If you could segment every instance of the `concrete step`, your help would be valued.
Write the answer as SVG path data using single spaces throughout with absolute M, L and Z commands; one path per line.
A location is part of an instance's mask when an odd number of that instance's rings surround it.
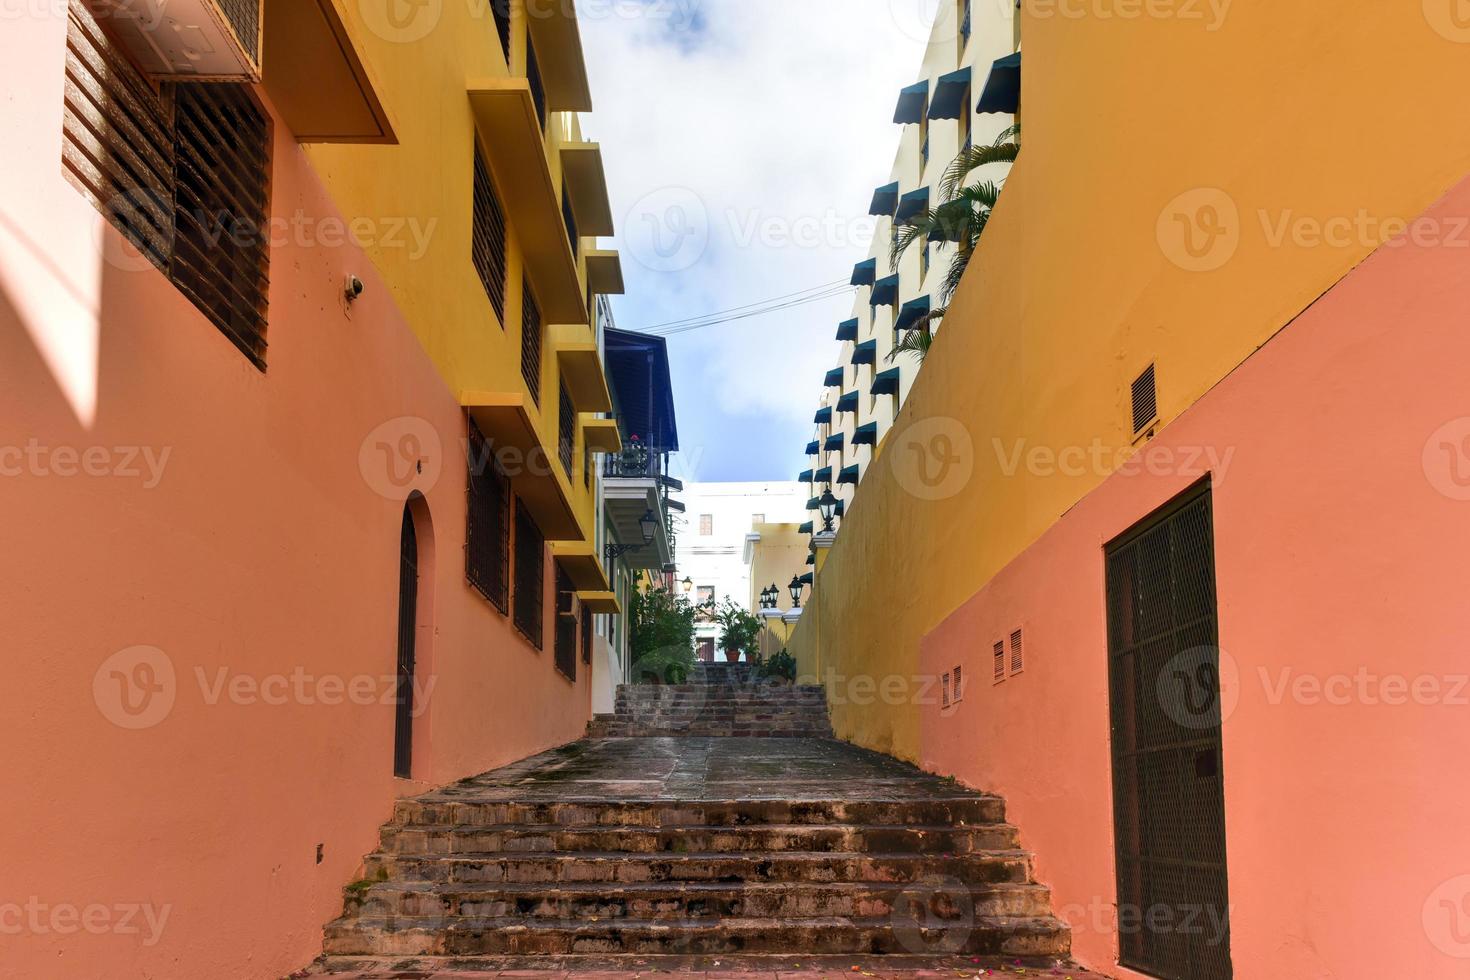
M 583 883 L 622 884 L 646 882 L 916 882 L 927 876 L 947 876 L 971 884 L 1030 881 L 1030 855 L 1021 850 L 999 850 L 961 854 L 864 853 L 828 852 L 644 854 L 617 852 L 548 852 L 469 855 L 421 855 L 375 852 L 365 860 L 367 880 L 463 883 Z
M 980 916 L 913 929 L 896 928 L 891 918 L 814 917 L 798 919 L 758 918 L 670 923 L 632 919 L 603 922 L 529 923 L 521 917 L 476 919 L 457 926 L 453 920 L 366 916 L 339 920 L 327 927 L 325 949 L 328 955 L 464 956 L 546 954 L 671 954 L 754 953 L 831 954 L 856 951 L 871 953 L 920 953 L 928 949 L 979 954 L 1029 956 L 1067 955 L 1071 945 L 1066 925 L 1053 917 Z
M 726 827 L 756 825 L 850 825 L 933 826 L 1004 824 L 1006 807 L 1000 796 L 956 795 L 904 801 L 770 800 L 683 801 L 679 800 L 569 800 L 546 802 L 417 799 L 399 801 L 394 808 L 394 826 L 434 827 L 489 826 L 512 824 L 570 827 Z
M 358 910 L 365 916 L 458 919 L 524 917 L 537 920 L 596 921 L 612 919 L 662 921 L 722 918 L 881 917 L 904 912 L 915 899 L 932 908 L 931 893 L 902 883 L 835 882 L 823 883 L 651 883 L 616 886 L 512 884 L 487 887 L 405 882 L 373 885 Z M 1050 914 L 1049 890 L 1037 884 L 1003 882 L 979 885 L 967 890 L 969 905 L 949 903 L 961 914 L 1034 917 Z
M 560 827 L 553 825 L 513 824 L 415 827 L 387 826 L 381 834 L 381 851 L 403 855 L 480 854 L 515 852 L 620 852 L 654 854 L 776 852 L 806 852 L 961 853 L 1017 849 L 1019 841 L 1016 828 L 999 823 L 969 826 L 795 825 L 772 824 L 734 827 Z

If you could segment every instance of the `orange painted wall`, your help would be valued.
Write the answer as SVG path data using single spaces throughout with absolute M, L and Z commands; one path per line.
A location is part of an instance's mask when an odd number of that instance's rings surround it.
M 1212 468 L 1224 703 L 1224 771 L 1235 976 L 1257 980 L 1407 978 L 1435 980 L 1464 977 L 1470 948 L 1464 937 L 1470 849 L 1463 827 L 1470 802 L 1459 774 L 1470 750 L 1464 597 L 1470 590 L 1470 433 L 1463 366 L 1470 360 L 1470 248 L 1397 243 L 1378 252 L 1169 426 L 1151 445 L 1141 467 L 1111 476 L 922 640 L 920 671 L 936 675 L 962 663 L 970 680 L 960 705 L 919 707 L 923 765 L 1003 795 L 1059 911 L 1072 922 L 1077 957 L 1093 968 L 1115 973 L 1116 938 L 1103 547 L 1207 472 L 1184 462 L 1200 448 L 1213 449 L 1222 463 Z M 993 685 L 988 651 L 1017 627 L 1025 629 L 1027 657 L 1024 672 Z M 1459 222 L 1470 209 L 1468 180 L 1424 216 L 1433 222 Z M 1342 686 L 1361 671 L 1406 681 Z
M 0 442 L 0 617 L 7 655 L 0 733 L 8 760 L 0 841 L 0 977 L 278 977 L 308 963 L 395 799 L 580 737 L 589 713 L 589 678 L 570 684 L 552 668 L 550 566 L 546 586 L 546 651 L 538 653 L 464 581 L 465 473 L 462 412 L 367 260 L 356 248 L 280 242 L 271 252 L 269 370 L 262 375 L 156 271 L 114 263 L 121 239 L 60 175 L 64 20 L 48 15 L 7 20 L 0 42 L 0 89 L 26 95 L 0 101 Z M 307 703 L 288 688 L 282 705 L 207 698 L 195 670 L 213 684 L 220 668 L 258 680 L 302 672 L 316 678 L 391 677 L 395 663 L 400 513 L 411 490 L 421 492 L 432 524 L 433 558 L 421 570 L 421 591 L 432 594 L 432 626 L 420 628 L 420 670 L 435 682 L 417 729 L 419 781 L 392 779 L 393 707 L 380 703 L 383 681 L 362 704 Z M 172 709 L 153 727 L 132 731 L 113 723 L 118 704 L 105 661 L 139 644 L 161 649 L 176 673 Z M 280 120 L 276 120 L 273 214 L 318 222 L 341 218 Z M 374 444 L 413 434 L 424 444 L 424 473 L 395 485 Z M 109 475 L 76 475 L 67 448 L 105 450 Z M 146 447 L 166 462 L 156 482 L 126 472 L 143 465 L 127 447 Z M 346 273 L 365 280 L 366 295 L 348 311 L 341 294 Z M 128 906 L 149 906 L 164 921 L 157 937 L 136 913 L 117 929 Z M 74 918 L 93 907 L 91 925 L 113 924 L 94 936 Z M 14 453 L 43 449 L 41 466 Z M 345 697 L 331 686 L 309 696 Z

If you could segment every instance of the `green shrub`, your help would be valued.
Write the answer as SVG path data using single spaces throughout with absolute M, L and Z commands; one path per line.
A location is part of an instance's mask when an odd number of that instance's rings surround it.
M 761 665 L 760 673 L 763 678 L 779 678 L 789 681 L 794 681 L 797 674 L 797 664 L 795 659 L 785 648 L 774 654 Z
M 685 682 L 694 664 L 694 607 L 683 596 L 662 589 L 635 593 L 631 600 L 630 636 L 634 681 L 638 683 L 659 683 L 680 684 Z

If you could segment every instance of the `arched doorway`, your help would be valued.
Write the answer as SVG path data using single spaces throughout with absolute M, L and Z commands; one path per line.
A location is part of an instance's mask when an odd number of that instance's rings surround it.
M 397 653 L 397 679 L 394 748 L 394 776 L 409 779 L 412 774 L 414 705 L 419 562 L 418 541 L 410 505 L 404 505 L 400 544 L 400 573 Z

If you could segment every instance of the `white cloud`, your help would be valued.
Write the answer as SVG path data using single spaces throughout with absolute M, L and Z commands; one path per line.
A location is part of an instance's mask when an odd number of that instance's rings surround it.
M 755 302 L 846 277 L 867 251 L 871 225 L 866 213 L 873 188 L 886 181 L 900 133 L 890 120 L 898 90 L 916 77 L 922 61 L 925 31 L 914 10 L 935 0 L 642 0 L 581 0 L 583 33 L 596 111 L 583 121 L 589 136 L 602 142 L 629 291 L 615 304 L 620 326 L 633 329 Z M 849 315 L 850 296 L 670 338 L 680 429 L 686 449 L 701 449 L 703 478 L 790 478 L 791 462 L 800 462 L 822 376 L 835 360 L 834 325 Z M 694 234 L 677 250 L 680 214 L 698 232 L 702 216 L 709 235 Z M 653 252 L 655 229 L 663 234 L 664 253 Z

